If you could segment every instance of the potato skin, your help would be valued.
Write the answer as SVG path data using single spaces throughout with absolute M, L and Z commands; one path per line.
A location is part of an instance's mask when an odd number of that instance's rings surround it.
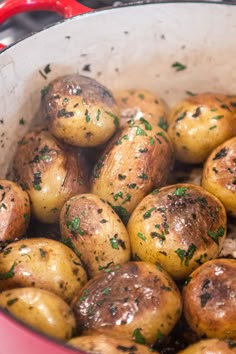
M 65 341 L 70 339 L 73 335 L 75 328 L 75 318 L 71 309 L 67 303 L 59 296 L 49 291 L 31 287 L 27 287 L 23 288 L 18 288 L 4 291 L 0 293 L 0 307 L 6 310 L 23 322 L 48 335 Z
M 168 176 L 173 164 L 173 153 L 172 146 L 165 131 L 148 123 L 143 117 L 138 120 L 130 122 L 128 126 L 119 131 L 109 144 L 95 166 L 92 173 L 91 180 L 91 192 L 108 201 L 115 209 L 119 215 L 127 218 L 141 200 L 151 191 L 166 184 Z
M 153 263 L 159 263 L 171 274 L 174 279 L 184 279 L 196 268 L 202 263 L 218 255 L 222 247 L 223 242 L 226 236 L 226 225 L 227 221 L 225 209 L 221 202 L 214 196 L 206 191 L 202 187 L 192 184 L 185 183 L 167 186 L 146 196 L 135 209 L 130 218 L 127 227 L 130 238 L 132 254 L 134 258 Z
M 236 158 L 235 160 L 236 152 L 236 137 L 233 137 L 216 147 L 209 156 L 204 165 L 202 175 L 201 184 L 206 190 L 210 192 L 216 196 L 221 200 L 229 214 L 236 217 Z
M 143 344 L 153 344 L 158 337 L 162 337 L 168 334 L 172 329 L 181 315 L 182 308 L 181 297 L 178 289 L 171 277 L 163 270 L 153 264 L 145 262 L 128 262 L 118 267 L 118 266 L 111 268 L 93 278 L 78 292 L 72 303 L 77 322 L 77 329 L 78 333 L 91 334 L 101 333 L 110 336 L 132 340 L 136 341 Z
M 61 211 L 60 218 L 60 224 L 61 236 L 64 240 L 69 238 L 80 254 L 80 258 L 82 261 L 89 277 L 92 277 L 108 266 L 125 263 L 130 260 L 130 243 L 128 233 L 123 223 L 108 203 L 101 199 L 97 196 L 90 193 L 75 196 L 69 199 L 64 205 Z
M 28 194 L 22 189 L 20 185 L 12 181 L 6 180 L 0 180 L 0 237 L 0 241 L 13 241 L 17 239 L 22 237 L 26 231 L 30 221 L 31 213 L 30 202 Z
M 36 287 L 50 291 L 62 297 L 66 302 L 70 302 L 78 291 L 87 281 L 87 275 L 79 259 L 76 255 L 70 248 L 58 241 L 44 238 L 35 238 L 33 239 L 26 239 L 13 242 L 2 250 L 0 254 L 0 290 L 5 290 L 20 287 Z
M 28 133 L 27 133 L 19 143 L 18 148 L 13 163 L 13 169 L 16 181 L 26 189 L 31 199 L 32 214 L 40 221 L 46 223 L 56 223 L 59 219 L 59 213 L 65 201 L 73 195 L 85 192 L 88 190 L 87 182 L 86 163 L 82 156 L 77 154 L 71 149 L 62 144 L 57 140 L 44 128 L 38 128 Z
M 168 119 L 169 123 L 168 133 L 173 143 L 175 151 L 176 159 L 183 162 L 193 164 L 204 162 L 213 149 L 218 145 L 236 134 L 236 127 L 235 112 L 230 105 L 228 97 L 221 94 L 204 93 L 195 96 L 189 97 L 183 100 L 171 109 Z
M 109 336 L 101 335 L 97 335 L 93 335 L 81 336 L 73 338 L 68 342 L 69 345 L 82 350 L 89 354 L 92 354 L 96 352 L 96 354 L 106 354 L 110 353 L 115 354 L 121 354 L 125 353 L 130 354 L 147 354 L 154 353 L 158 354 L 158 352 L 143 345 L 135 343 L 132 341 L 125 339 L 113 338 Z
M 91 78 L 77 74 L 73 74 L 60 77 L 51 82 L 44 93 L 41 104 L 43 109 L 46 124 L 51 133 L 60 140 L 72 145 L 86 147 L 96 146 L 104 143 L 110 139 L 119 126 L 119 111 L 111 92 L 95 80 Z
M 210 338 L 227 339 L 236 339 L 236 276 L 236 259 L 223 259 L 218 258 L 207 262 L 196 269 L 190 276 L 188 283 L 183 289 L 183 295 L 184 315 L 191 328 L 200 336 L 206 336 Z
M 232 354 L 236 353 L 236 343 L 232 340 L 222 340 L 214 338 L 210 339 L 205 339 L 191 345 L 184 350 L 177 353 L 180 354 Z

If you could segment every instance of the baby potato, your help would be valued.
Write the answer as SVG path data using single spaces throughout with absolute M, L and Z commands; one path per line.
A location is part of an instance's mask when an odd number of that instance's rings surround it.
M 127 227 L 130 238 L 132 254 L 134 258 L 153 263 L 160 263 L 163 268 L 169 272 L 174 279 L 184 279 L 196 268 L 202 263 L 217 256 L 221 250 L 223 242 L 226 236 L 226 227 L 227 221 L 225 208 L 221 202 L 213 195 L 204 190 L 202 187 L 192 184 L 180 184 L 182 183 L 164 187 L 157 191 L 155 190 L 143 199 L 135 209 L 130 218 Z
M 191 345 L 184 350 L 177 353 L 180 354 L 232 354 L 236 353 L 236 342 L 232 340 L 222 340 L 214 338 L 210 339 L 205 339 Z
M 77 74 L 73 74 L 60 77 L 51 82 L 43 93 L 41 102 L 46 124 L 51 133 L 60 140 L 72 145 L 86 147 L 90 147 L 100 145 L 108 141 L 117 129 L 119 125 L 119 111 L 111 92 L 95 80 L 91 78 Z
M 218 258 L 207 262 L 197 268 L 190 276 L 186 286 L 183 289 L 183 293 L 184 315 L 190 327 L 200 336 L 205 336 L 210 338 L 227 339 L 236 339 L 236 275 L 236 259 L 223 259 Z
M 180 102 L 171 109 L 169 117 L 169 124 L 168 133 L 173 143 L 176 156 L 176 159 L 183 162 L 193 164 L 204 162 L 213 149 L 221 143 L 230 138 L 236 134 L 236 122 L 235 115 L 236 113 L 230 105 L 228 97 L 220 94 L 205 93 L 189 97 Z
M 151 92 L 147 90 L 124 89 L 113 93 L 118 106 L 120 109 L 121 126 L 125 126 L 129 120 L 133 119 L 136 120 L 141 118 L 145 118 L 148 122 L 154 126 L 157 125 L 165 130 L 167 129 L 167 118 L 166 107 L 163 101 L 158 97 Z
M 141 344 L 135 343 L 133 341 L 125 339 L 113 338 L 109 336 L 101 335 L 86 335 L 73 338 L 68 341 L 69 345 L 82 350 L 89 354 L 94 354 L 96 351 L 96 354 L 106 354 L 110 353 L 115 354 L 121 354 L 125 353 L 130 354 L 147 354 L 154 353 L 158 354 L 158 352 Z
M 87 185 L 86 163 L 81 154 L 75 152 L 70 148 L 62 144 L 58 141 L 44 128 L 39 128 L 27 133 L 19 143 L 13 163 L 13 169 L 16 181 L 27 191 L 30 197 L 33 216 L 42 222 L 47 223 L 56 223 L 59 219 L 59 213 L 65 201 L 73 195 L 86 192 L 88 188 Z
M 145 262 L 128 262 L 119 266 L 112 267 L 99 274 L 88 282 L 77 294 L 72 303 L 76 318 L 77 324 L 77 333 L 92 334 L 103 334 L 113 337 L 131 340 L 144 344 L 153 344 L 156 340 L 168 335 L 180 317 L 182 309 L 181 297 L 178 288 L 170 276 L 163 270 L 155 265 Z
M 60 297 L 52 292 L 32 287 L 27 287 L 23 288 L 19 288 L 3 291 L 0 295 L 0 307 L 6 310 L 23 322 L 48 335 L 65 341 L 70 339 L 73 335 L 75 328 L 75 318 L 71 309 L 67 303 Z
M 114 211 L 109 204 L 95 195 L 87 193 L 87 194 L 78 195 L 71 198 L 65 203 L 61 211 L 60 218 L 60 229 L 62 239 L 66 240 L 70 239 L 80 256 L 89 277 L 92 277 L 103 269 L 112 264 L 121 264 L 127 262 L 130 258 L 130 243 L 128 234 L 124 225 L 118 216 Z
M 209 156 L 204 165 L 202 176 L 201 184 L 205 189 L 213 194 L 221 200 L 229 214 L 236 217 L 236 150 L 236 137 L 234 137 L 217 146 Z
M 165 185 L 170 171 L 173 164 L 173 153 L 172 146 L 165 131 L 158 127 L 150 124 L 143 117 L 138 120 L 132 120 L 126 127 L 119 131 L 112 141 L 108 145 L 104 152 L 96 164 L 92 172 L 91 181 L 91 192 L 108 201 L 125 222 L 130 214 L 141 200 L 145 196 L 155 188 Z
M 7 180 L 0 180 L 0 237 L 0 241 L 12 241 L 22 237 L 26 231 L 29 224 L 31 213 L 30 203 L 28 194 L 17 183 Z
M 81 264 L 80 260 L 74 252 L 70 248 L 58 241 L 44 238 L 35 238 L 16 241 L 11 243 L 2 250 L 0 254 L 0 290 L 6 290 L 19 287 L 34 287 L 44 289 L 52 292 L 62 297 L 66 302 L 70 302 L 87 280 L 87 276 L 85 271 Z

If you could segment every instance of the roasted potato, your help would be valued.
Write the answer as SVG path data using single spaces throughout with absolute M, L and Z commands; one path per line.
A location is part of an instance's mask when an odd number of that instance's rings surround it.
M 224 205 L 228 213 L 236 218 L 236 137 L 234 137 L 217 146 L 209 156 L 204 165 L 202 176 L 201 185 L 207 190 L 212 193 L 220 199 Z
M 0 241 L 12 241 L 22 237 L 26 231 L 29 224 L 31 213 L 30 202 L 28 194 L 21 188 L 18 184 L 8 180 L 0 180 Z
M 165 131 L 158 127 L 150 124 L 143 117 L 138 120 L 132 120 L 127 127 L 118 132 L 114 138 L 109 144 L 93 169 L 91 180 L 91 191 L 95 194 L 109 202 L 123 219 L 127 219 L 130 214 L 141 200 L 145 196 L 155 188 L 165 185 L 173 164 L 173 153 L 172 146 Z
M 89 277 L 92 277 L 103 269 L 112 264 L 121 264 L 127 262 L 130 258 L 130 243 L 128 234 L 124 225 L 118 216 L 114 211 L 109 204 L 95 195 L 87 193 L 87 194 L 78 195 L 71 198 L 65 203 L 61 211 L 60 218 L 60 223 L 61 237 L 65 240 L 69 239 L 80 254 L 80 258 L 82 261 Z
M 226 229 L 227 221 L 225 208 L 221 202 L 213 195 L 204 190 L 202 187 L 192 184 L 176 184 L 161 188 L 159 191 L 155 191 L 144 198 L 136 208 L 130 218 L 127 227 L 130 239 L 133 258 L 151 262 L 155 264 L 159 263 L 176 279 L 184 279 L 196 268 L 202 263 L 217 256 L 221 250 L 223 242 L 226 236 Z
M 175 151 L 176 159 L 183 162 L 193 164 L 204 162 L 213 149 L 226 140 L 232 137 L 236 134 L 236 113 L 230 105 L 229 99 L 226 95 L 218 94 L 205 93 L 189 97 L 180 102 L 171 109 L 168 120 L 169 120 L 169 124 L 168 133 L 173 143 Z
M 125 90 L 121 90 L 114 92 L 114 96 L 118 106 L 120 110 L 121 126 L 125 126 L 131 119 L 137 120 L 143 117 L 151 124 L 155 127 L 157 125 L 167 131 L 167 109 L 163 100 L 158 97 L 148 90 L 143 90 L 127 89 Z
M 79 193 L 83 193 L 88 190 L 87 181 L 86 162 L 83 158 L 82 153 L 76 153 L 70 148 L 65 146 L 56 139 L 44 128 L 38 128 L 26 134 L 19 143 L 13 162 L 13 171 L 15 180 L 27 191 L 30 196 L 33 216 L 42 222 L 47 223 L 56 223 L 59 219 L 59 213 L 65 201 L 72 196 Z
M 101 333 L 113 337 L 131 340 L 144 344 L 152 344 L 157 340 L 169 334 L 181 315 L 182 308 L 181 297 L 178 289 L 171 277 L 165 271 L 150 263 L 144 262 L 128 262 L 120 266 L 112 267 L 99 274 L 88 282 L 77 294 L 72 303 L 76 318 L 77 324 L 77 332 L 87 334 Z
M 223 259 L 218 258 L 207 262 L 199 267 L 192 273 L 183 289 L 183 297 L 184 315 L 190 327 L 200 336 L 205 336 L 210 338 L 227 339 L 236 339 L 236 268 L 236 259 Z
M 158 352 L 141 344 L 135 343 L 131 340 L 115 338 L 108 336 L 103 335 L 93 335 L 81 336 L 73 338 L 68 342 L 69 345 L 82 350 L 89 354 L 110 354 L 108 353 L 117 354 L 125 354 L 123 353 L 132 354 L 147 354 L 154 353 L 158 354 Z
M 70 302 L 74 297 L 78 291 L 87 281 L 87 275 L 78 257 L 70 248 L 58 241 L 44 238 L 35 238 L 33 239 L 26 239 L 13 242 L 4 248 L 0 254 L 0 290 L 6 290 L 19 287 L 36 287 L 50 291 L 62 297 L 66 302 Z
M 177 353 L 180 354 L 235 354 L 236 352 L 236 342 L 232 340 L 222 340 L 214 338 L 210 339 L 205 339 L 191 345 L 184 350 Z
M 111 92 L 95 80 L 91 78 L 77 74 L 60 77 L 51 82 L 43 93 L 41 105 L 46 124 L 51 133 L 56 136 L 60 140 L 72 145 L 86 147 L 96 146 L 104 143 L 108 141 L 117 129 L 119 125 L 119 111 Z
M 4 291 L 0 293 L 0 307 L 6 310 L 23 322 L 48 335 L 65 341 L 70 339 L 73 335 L 75 328 L 75 318 L 71 309 L 67 303 L 60 297 L 52 292 L 32 287 L 27 287 L 23 288 L 18 288 Z

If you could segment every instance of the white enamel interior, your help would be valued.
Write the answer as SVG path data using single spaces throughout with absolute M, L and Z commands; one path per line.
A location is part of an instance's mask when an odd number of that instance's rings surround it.
M 194 92 L 212 91 L 217 92 L 236 93 L 236 6 L 218 4 L 194 3 L 163 3 L 133 6 L 100 11 L 76 17 L 55 25 L 16 44 L 0 54 L 0 178 L 5 175 L 14 152 L 17 142 L 27 129 L 39 106 L 41 89 L 47 85 L 50 81 L 59 75 L 76 72 L 96 78 L 112 90 L 119 88 L 145 88 L 153 91 L 165 99 L 170 106 L 185 96 L 187 90 Z M 187 66 L 186 70 L 177 72 L 171 65 L 177 61 Z M 49 63 L 51 71 L 45 80 L 39 73 Z M 84 66 L 90 64 L 91 72 L 83 71 Z M 24 118 L 25 125 L 19 124 L 20 118 Z

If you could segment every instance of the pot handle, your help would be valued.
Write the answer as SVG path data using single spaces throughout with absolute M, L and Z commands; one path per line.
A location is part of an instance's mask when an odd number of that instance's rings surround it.
M 23 12 L 32 11 L 51 11 L 56 12 L 65 17 L 65 18 L 69 18 L 76 15 L 85 13 L 93 11 L 92 9 L 85 6 L 81 4 L 75 0 L 5 0 L 0 3 L 0 24 L 1 24 L 15 15 Z M 6 46 L 0 43 L 0 50 Z

